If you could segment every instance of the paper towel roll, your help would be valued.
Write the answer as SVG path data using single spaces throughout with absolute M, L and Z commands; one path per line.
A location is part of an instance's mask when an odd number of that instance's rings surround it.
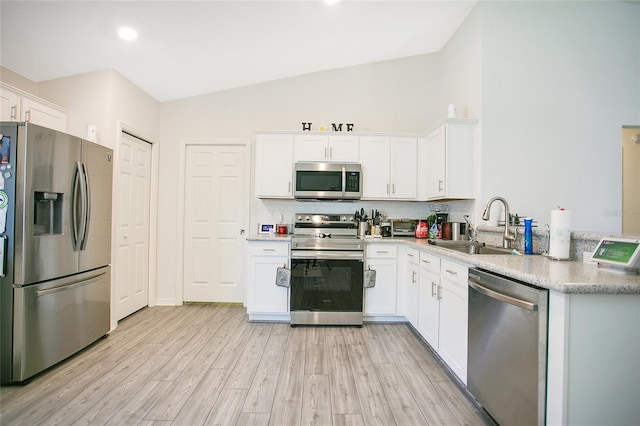
M 550 257 L 560 259 L 570 259 L 571 225 L 571 212 L 563 209 L 551 210 L 550 229 L 549 254 Z

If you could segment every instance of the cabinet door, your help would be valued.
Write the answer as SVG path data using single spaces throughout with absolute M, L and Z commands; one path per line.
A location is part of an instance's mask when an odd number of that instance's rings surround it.
M 20 121 L 20 97 L 14 92 L 3 87 L 0 87 L 0 121 Z
M 257 135 L 256 139 L 255 176 L 256 196 L 260 198 L 293 198 L 293 135 Z
M 362 168 L 363 190 L 363 194 L 362 198 L 369 199 L 389 199 L 389 180 L 390 172 L 389 149 L 389 138 L 385 137 L 364 137 L 360 139 L 360 160 Z
M 466 385 L 467 377 L 467 362 L 468 298 L 468 289 L 467 284 L 468 268 L 459 264 L 443 260 L 441 266 L 441 275 L 442 297 L 440 305 L 440 328 L 439 353 L 442 358 L 460 379 Z
M 419 267 L 413 263 L 408 263 L 405 290 L 405 317 L 413 327 L 417 329 L 418 325 L 419 299 Z
M 64 113 L 49 106 L 26 97 L 21 100 L 21 110 L 22 120 L 63 132 L 67 132 L 67 115 Z
M 376 271 L 376 282 L 375 287 L 365 289 L 365 300 L 364 313 L 371 315 L 396 315 L 397 263 L 397 259 L 375 259 L 367 259 L 367 268 Z
M 336 162 L 341 162 L 354 163 L 359 162 L 359 137 L 355 136 L 336 136 L 329 136 L 328 153 L 328 160 Z
M 390 197 L 396 199 L 417 199 L 417 139 L 406 137 L 395 137 L 390 139 Z
M 288 257 L 278 256 L 250 256 L 248 262 L 249 269 L 248 274 L 247 311 L 249 314 L 254 313 L 288 313 L 289 309 L 288 296 L 288 289 L 280 286 L 276 286 L 276 272 L 277 268 L 288 264 Z
M 296 137 L 296 157 L 297 161 L 326 161 L 329 159 L 328 136 L 326 135 L 318 135 L 300 135 Z
M 420 266 L 419 294 L 418 331 L 434 350 L 438 351 L 439 345 L 440 299 L 440 276 Z
M 426 195 L 428 199 L 437 199 L 445 196 L 446 186 L 446 126 L 442 125 L 429 134 L 426 141 L 428 152 L 428 166 L 425 173 L 426 183 Z

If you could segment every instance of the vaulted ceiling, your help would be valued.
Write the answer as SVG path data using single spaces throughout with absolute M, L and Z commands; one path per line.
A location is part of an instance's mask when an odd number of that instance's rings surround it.
M 115 69 L 159 101 L 166 101 L 326 70 L 439 51 L 478 1 L 454 0 L 375 1 L 345 0 L 331 5 L 319 0 L 273 1 L 20 1 L 1 0 L 0 5 L 0 64 L 36 82 L 109 68 Z M 132 42 L 118 38 L 117 29 L 126 25 L 137 30 L 138 38 Z

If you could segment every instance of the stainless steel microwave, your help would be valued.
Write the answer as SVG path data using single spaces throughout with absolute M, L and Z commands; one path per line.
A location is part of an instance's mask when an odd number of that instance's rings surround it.
M 298 199 L 350 200 L 357 200 L 361 198 L 362 192 L 362 174 L 360 164 L 344 164 L 321 162 L 300 162 L 295 164 L 294 197 Z

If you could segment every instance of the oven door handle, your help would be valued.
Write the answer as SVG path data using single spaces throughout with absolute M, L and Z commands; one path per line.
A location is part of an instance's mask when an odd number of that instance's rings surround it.
M 362 251 L 342 251 L 320 250 L 305 250 L 299 251 L 291 250 L 291 259 L 309 259 L 346 260 L 360 260 L 364 262 L 364 257 Z

